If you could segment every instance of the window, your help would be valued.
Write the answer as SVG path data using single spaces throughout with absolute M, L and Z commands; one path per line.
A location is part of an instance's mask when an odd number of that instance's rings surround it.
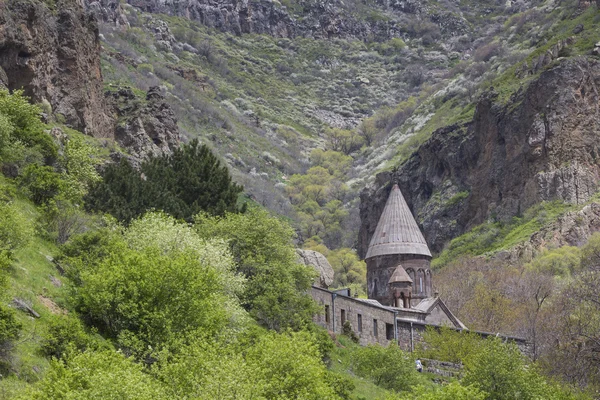
M 362 316 L 363 315 L 359 314 L 357 316 L 357 328 L 359 333 L 362 333 Z
M 376 337 L 378 337 L 378 332 L 377 319 L 373 319 L 373 335 Z
M 345 323 L 346 319 L 346 311 L 343 309 L 341 309 L 341 324 L 343 325 Z
M 394 338 L 394 325 L 392 324 L 386 323 L 386 339 L 389 340 L 393 340 Z
M 329 305 L 325 305 L 325 322 L 329 324 L 330 322 L 330 309 Z

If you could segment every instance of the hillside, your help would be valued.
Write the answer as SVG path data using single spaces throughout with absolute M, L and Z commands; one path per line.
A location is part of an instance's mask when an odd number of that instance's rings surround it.
M 600 38 L 598 5 L 585 2 L 401 1 L 152 1 L 0 0 L 0 283 L 0 398 L 104 398 L 116 392 L 124 398 L 399 398 L 592 398 L 598 391 L 598 265 L 599 231 L 597 120 Z M 394 179 L 398 182 L 436 258 L 434 284 L 463 322 L 474 329 L 518 335 L 534 343 L 534 360 L 526 360 L 510 345 L 442 332 L 428 332 L 427 346 L 410 355 L 393 346 L 358 348 L 349 337 L 331 338 L 311 322 L 317 306 L 306 294 L 315 272 L 297 263 L 294 247 L 317 250 L 328 258 L 336 272 L 333 287 L 349 287 L 362 296 L 366 288 L 364 254 Z M 417 356 L 464 364 L 464 375 L 442 382 L 435 376 L 415 374 L 413 363 Z M 502 364 L 497 382 L 483 372 Z

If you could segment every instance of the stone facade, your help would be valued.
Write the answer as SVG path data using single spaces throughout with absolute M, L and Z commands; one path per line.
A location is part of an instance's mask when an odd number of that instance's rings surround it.
M 386 307 L 364 300 L 355 298 L 313 286 L 312 291 L 312 297 L 322 308 L 322 312 L 314 316 L 314 322 L 331 332 L 338 334 L 342 334 L 344 321 L 349 321 L 352 330 L 359 338 L 359 344 L 364 345 L 378 343 L 385 346 L 396 340 L 395 326 L 396 312 L 390 308 Z
M 432 279 L 430 269 L 430 257 L 419 255 L 394 254 L 374 257 L 366 260 L 367 266 L 368 297 L 378 301 L 382 304 L 392 306 L 393 304 L 393 297 L 388 285 L 389 280 L 397 266 L 401 265 L 412 280 L 412 294 L 411 307 L 417 304 L 423 299 L 432 296 Z

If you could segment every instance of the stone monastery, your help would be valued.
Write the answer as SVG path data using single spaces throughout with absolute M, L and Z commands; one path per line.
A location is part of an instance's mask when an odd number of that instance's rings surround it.
M 465 325 L 455 317 L 434 290 L 430 265 L 432 257 L 426 242 L 397 184 L 392 188 L 369 245 L 366 256 L 368 299 L 361 299 L 352 296 L 349 289 L 330 291 L 323 279 L 312 287 L 312 296 L 323 308 L 323 312 L 314 317 L 315 322 L 332 332 L 341 335 L 345 323 L 359 338 L 360 345 L 375 343 L 386 345 L 392 341 L 396 342 L 402 349 L 412 351 L 416 343 L 420 341 L 426 326 L 446 326 L 459 330 L 466 329 Z

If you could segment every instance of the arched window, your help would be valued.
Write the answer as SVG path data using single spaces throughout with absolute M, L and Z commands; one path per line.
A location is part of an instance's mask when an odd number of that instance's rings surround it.
M 426 270 L 425 273 L 425 288 L 426 294 L 427 296 L 431 296 L 432 286 L 431 278 L 431 274 L 430 270 Z
M 424 293 L 425 289 L 425 274 L 423 270 L 424 269 L 419 269 L 417 273 L 418 278 L 417 287 L 417 292 L 421 294 Z

